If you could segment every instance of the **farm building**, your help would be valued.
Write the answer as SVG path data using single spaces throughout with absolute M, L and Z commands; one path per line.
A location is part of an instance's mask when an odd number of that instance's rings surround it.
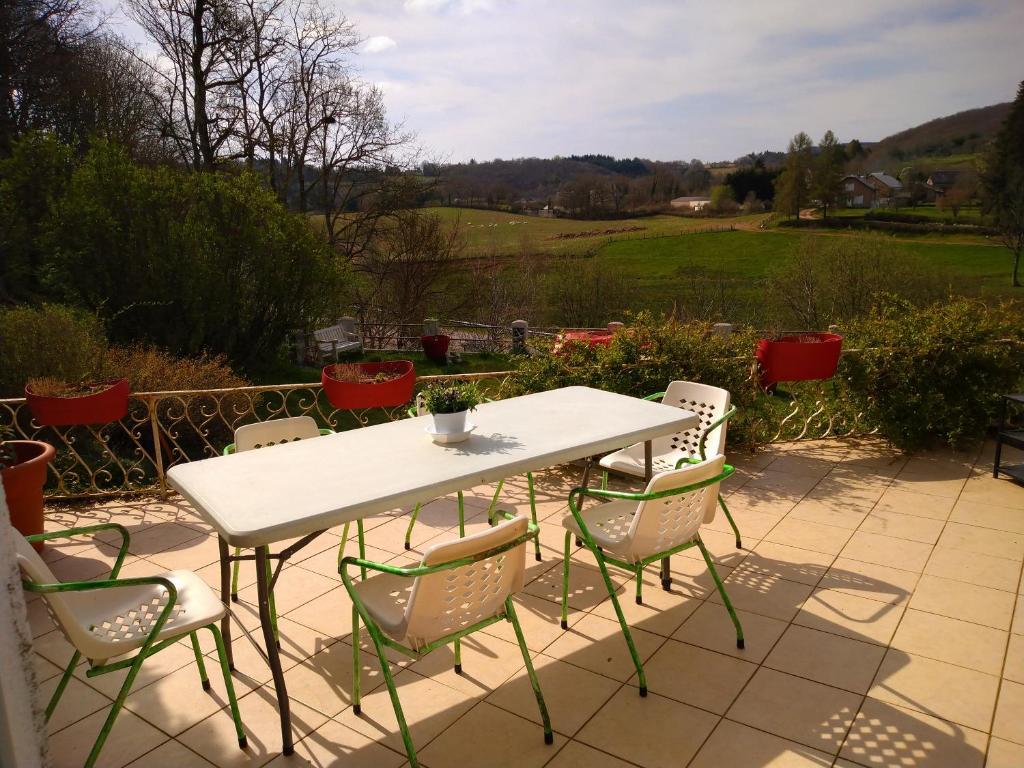
M 874 172 L 865 176 L 848 175 L 843 180 L 844 200 L 846 207 L 861 208 L 872 208 L 884 205 L 889 205 L 903 194 L 904 190 L 902 183 L 896 178 L 882 172 Z
M 685 196 L 676 198 L 670 200 L 672 208 L 677 208 L 688 209 L 694 211 L 698 211 L 703 210 L 706 206 L 710 204 L 710 198 L 699 196 Z

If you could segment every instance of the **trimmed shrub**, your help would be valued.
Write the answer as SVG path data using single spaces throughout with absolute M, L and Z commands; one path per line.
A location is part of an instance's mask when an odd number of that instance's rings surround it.
M 850 395 L 895 445 L 907 451 L 943 442 L 954 447 L 982 439 L 997 415 L 1001 393 L 1016 390 L 1024 381 L 1024 329 L 1020 322 L 1022 306 L 1009 303 L 990 307 L 979 301 L 951 297 L 946 301 L 918 309 L 904 299 L 886 294 L 867 317 L 854 321 L 845 329 L 848 347 L 862 347 L 860 353 L 844 355 L 842 371 L 850 386 Z

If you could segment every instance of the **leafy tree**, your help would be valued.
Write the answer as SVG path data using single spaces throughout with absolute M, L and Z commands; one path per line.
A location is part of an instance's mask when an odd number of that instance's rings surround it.
M 740 169 L 727 175 L 724 182 L 731 187 L 736 200 L 746 200 L 751 193 L 759 200 L 769 201 L 773 199 L 775 187 L 775 182 L 780 172 L 776 170 L 767 170 L 759 158 L 753 167 Z
M 784 170 L 777 180 L 775 202 L 775 209 L 785 214 L 798 218 L 800 211 L 807 203 L 809 196 L 809 175 L 812 164 L 811 141 L 808 135 L 801 130 L 789 143 Z
M 1022 82 L 1010 111 L 985 162 L 985 168 L 981 179 L 986 211 L 992 214 L 1000 231 L 1003 244 L 1008 248 L 1013 256 L 1012 286 L 1021 287 L 1019 271 L 1022 251 L 1024 253 L 1024 82 Z
M 732 187 L 726 184 L 716 186 L 711 189 L 710 198 L 710 207 L 714 212 L 719 213 L 733 212 L 739 209 L 735 199 Z
M 842 183 L 845 154 L 842 147 L 831 130 L 827 130 L 819 145 L 819 153 L 814 162 L 811 177 L 810 190 L 811 196 L 815 198 L 820 202 L 823 213 L 823 217 L 827 217 L 829 207 L 835 206 L 842 195 Z

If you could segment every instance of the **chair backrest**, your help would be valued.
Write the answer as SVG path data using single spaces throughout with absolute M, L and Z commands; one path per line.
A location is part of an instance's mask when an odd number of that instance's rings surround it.
M 523 588 L 525 575 L 526 541 L 519 545 L 492 556 L 467 565 L 417 577 L 405 609 L 406 638 L 414 648 L 463 629 L 503 612 L 506 598 Z M 528 520 L 524 515 L 473 535 L 431 546 L 424 553 L 422 565 L 437 565 L 476 555 L 509 543 L 528 532 Z
M 702 524 L 713 520 L 715 512 L 720 481 L 692 491 L 640 502 L 627 534 L 628 548 L 631 556 L 638 559 L 669 550 L 693 539 Z M 676 489 L 702 482 L 722 473 L 725 461 L 724 455 L 716 455 L 703 462 L 655 475 L 646 488 L 646 494 Z
M 699 444 L 701 436 L 708 427 L 727 412 L 730 407 L 730 393 L 724 389 L 700 383 L 681 381 L 672 381 L 660 402 L 694 412 L 699 417 L 699 424 L 689 430 L 671 435 L 654 441 L 654 453 L 658 455 L 677 452 L 691 458 L 699 458 Z M 727 421 L 708 436 L 704 452 L 710 457 L 725 453 Z
M 235 432 L 235 450 L 240 451 L 260 448 L 293 441 L 319 436 L 320 432 L 315 420 L 307 415 L 287 418 L 276 419 L 240 426 Z

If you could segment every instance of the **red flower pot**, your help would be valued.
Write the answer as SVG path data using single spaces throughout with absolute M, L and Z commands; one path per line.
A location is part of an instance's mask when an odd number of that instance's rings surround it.
M 329 401 L 335 408 L 352 410 L 379 407 L 391 407 L 406 404 L 412 400 L 416 376 L 412 361 L 398 360 L 372 363 L 362 363 L 356 364 L 364 376 L 371 378 L 381 373 L 399 374 L 397 378 L 381 382 L 364 382 L 340 381 L 332 376 L 333 365 L 325 366 L 322 371 L 322 386 Z
M 86 424 L 103 424 L 119 420 L 127 416 L 130 387 L 127 379 L 124 378 L 110 382 L 108 388 L 95 393 L 78 397 L 62 397 L 35 395 L 27 385 L 25 389 L 26 400 L 36 422 L 42 426 L 52 426 Z
M 438 364 L 445 364 L 447 361 L 447 353 L 450 345 L 451 337 L 443 334 L 437 335 L 421 336 L 421 343 L 426 357 L 431 361 Z
M 761 366 L 761 386 L 768 390 L 778 382 L 785 382 L 828 379 L 834 377 L 841 353 L 842 336 L 831 333 L 808 333 L 781 337 L 777 340 L 760 339 L 755 355 Z
M 17 458 L 13 465 L 3 468 L 0 472 L 13 527 L 25 536 L 43 532 L 43 490 L 46 480 L 48 464 L 54 459 L 55 448 L 46 442 L 11 440 L 5 444 L 13 447 Z M 43 542 L 37 542 L 32 546 L 41 551 L 43 547 Z

